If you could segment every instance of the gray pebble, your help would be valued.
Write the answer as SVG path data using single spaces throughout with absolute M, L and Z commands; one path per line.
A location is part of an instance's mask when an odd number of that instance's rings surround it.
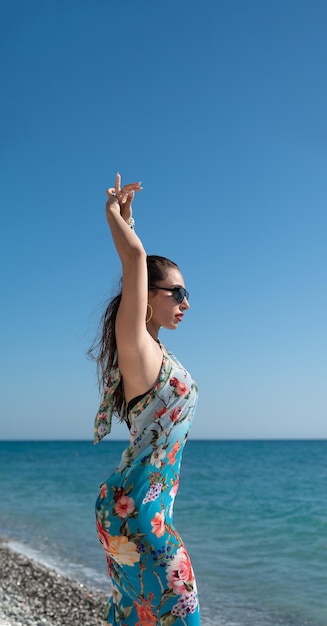
M 106 596 L 43 566 L 24 556 L 9 549 L 5 543 L 0 543 L 0 626 L 77 626 L 82 623 L 88 626 L 103 626 L 103 609 L 107 600 Z

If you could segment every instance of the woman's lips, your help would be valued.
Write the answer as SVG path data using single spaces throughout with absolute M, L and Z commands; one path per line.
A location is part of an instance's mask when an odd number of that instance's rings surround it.
M 181 322 L 183 318 L 183 314 L 178 314 L 175 316 L 179 322 Z

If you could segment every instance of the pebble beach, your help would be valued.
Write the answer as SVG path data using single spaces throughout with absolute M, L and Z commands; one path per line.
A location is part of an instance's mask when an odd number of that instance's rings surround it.
M 104 594 L 92 590 L 85 586 L 62 575 L 56 571 L 48 568 L 19 553 L 12 550 L 4 541 L 0 541 L 0 626 L 74 626 L 81 624 L 88 626 L 101 626 L 103 622 L 102 616 L 105 603 L 107 599 Z

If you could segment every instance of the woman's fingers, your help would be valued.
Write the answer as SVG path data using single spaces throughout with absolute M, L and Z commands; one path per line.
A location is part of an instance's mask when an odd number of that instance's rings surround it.
M 130 191 L 127 195 L 126 199 L 125 204 L 126 209 L 130 209 L 131 207 L 132 202 L 134 197 L 134 191 Z
M 125 185 L 124 186 L 121 190 L 121 192 L 125 194 L 131 191 L 137 191 L 142 190 L 141 182 L 134 182 L 136 183 L 132 183 Z
M 115 189 L 117 197 L 120 191 L 121 181 L 121 177 L 119 173 L 117 173 L 116 176 Z
M 137 182 L 126 184 L 121 190 L 121 177 L 118 172 L 116 175 L 115 187 L 108 188 L 106 192 L 108 197 L 112 197 L 112 196 L 116 197 L 120 205 L 128 203 L 129 207 L 134 197 L 134 192 L 142 190 L 141 182 Z
M 132 203 L 134 196 L 134 191 L 131 191 L 126 194 L 125 201 L 120 203 L 121 215 L 125 221 L 128 221 L 132 215 Z
M 129 194 L 133 193 L 133 197 L 136 191 L 140 191 L 142 189 L 140 185 L 140 183 L 131 183 L 126 185 L 116 194 L 120 204 L 124 204 L 127 200 Z

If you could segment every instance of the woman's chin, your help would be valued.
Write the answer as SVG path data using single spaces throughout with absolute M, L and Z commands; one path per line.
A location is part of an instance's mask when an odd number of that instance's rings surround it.
M 178 326 L 178 322 L 174 322 L 176 321 L 168 323 L 166 324 L 164 324 L 161 326 L 167 330 L 176 330 Z

